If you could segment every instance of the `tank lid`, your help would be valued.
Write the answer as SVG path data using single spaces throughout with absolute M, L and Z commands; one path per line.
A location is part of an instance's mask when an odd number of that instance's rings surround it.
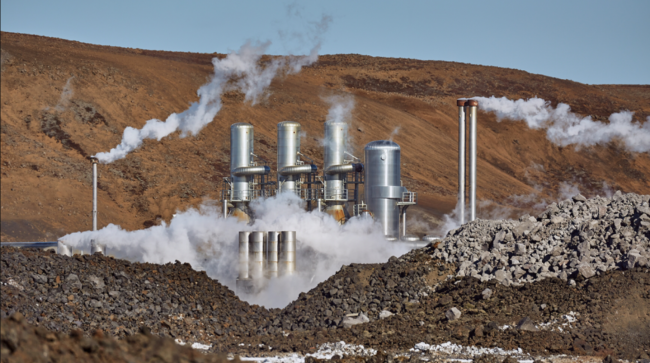
M 240 128 L 253 128 L 253 125 L 249 123 L 239 122 L 240 123 L 235 123 L 231 125 L 231 129 Z
M 301 125 L 300 123 L 293 121 L 283 121 L 278 123 L 278 128 L 289 127 L 300 127 Z
M 365 150 L 400 150 L 400 146 L 396 143 L 392 141 L 388 140 L 376 140 L 378 141 L 373 141 L 369 143 L 365 146 Z

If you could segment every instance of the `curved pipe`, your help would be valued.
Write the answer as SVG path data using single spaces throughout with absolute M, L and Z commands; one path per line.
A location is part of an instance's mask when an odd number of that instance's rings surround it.
M 311 164 L 309 165 L 301 165 L 287 166 L 279 170 L 278 174 L 284 176 L 301 174 L 305 174 L 314 173 L 318 170 L 316 165 Z
M 325 174 L 330 175 L 347 173 L 352 172 L 362 172 L 364 168 L 364 165 L 360 163 L 353 163 L 351 164 L 337 165 L 333 165 L 329 167 L 325 170 Z
M 250 166 L 246 167 L 240 167 L 236 168 L 231 171 L 232 175 L 238 177 L 244 176 L 261 175 L 266 175 L 270 173 L 270 168 L 267 166 Z

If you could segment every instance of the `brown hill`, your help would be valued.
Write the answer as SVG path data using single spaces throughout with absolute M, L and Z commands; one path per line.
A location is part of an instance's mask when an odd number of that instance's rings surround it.
M 99 224 L 116 223 L 127 229 L 139 229 L 171 218 L 173 213 L 218 197 L 229 163 L 229 124 L 248 121 L 256 126 L 256 152 L 268 160 L 275 160 L 275 124 L 286 119 L 301 122 L 307 133 L 302 151 L 319 162 L 323 157 L 319 143 L 328 106 L 321 97 L 336 94 L 354 94 L 353 133 L 358 156 L 368 141 L 387 138 L 398 125 L 402 129 L 393 139 L 403 147 L 402 177 L 406 187 L 419 193 L 420 205 L 413 210 L 430 224 L 454 207 L 457 187 L 457 97 L 502 95 L 514 99 L 538 96 L 554 103 L 568 103 L 574 111 L 604 121 L 611 113 L 626 109 L 635 111 L 638 121 L 650 115 L 650 86 L 588 85 L 515 70 L 450 62 L 384 58 L 355 55 L 327 55 L 300 73 L 273 81 L 266 101 L 253 106 L 243 103 L 243 95 L 235 92 L 223 95 L 224 109 L 197 137 L 179 138 L 177 133 L 160 141 L 147 140 L 141 148 L 122 160 L 100 167 Z M 91 228 L 91 169 L 87 156 L 116 147 L 126 126 L 141 127 L 151 118 L 165 119 L 170 113 L 184 111 L 190 102 L 197 100 L 196 91 L 212 72 L 211 58 L 222 55 L 139 50 L 92 45 L 58 39 L 2 32 L 1 37 L 2 58 L 1 89 L 1 199 L 2 241 L 51 240 L 64 234 Z M 497 122 L 494 115 L 480 112 L 479 117 L 478 199 L 493 202 L 478 213 L 488 217 L 490 205 L 531 209 L 532 203 L 513 196 L 534 194 L 535 186 L 544 188 L 534 197 L 556 199 L 561 182 L 577 184 L 586 195 L 602 192 L 604 183 L 614 189 L 645 194 L 650 193 L 650 159 L 648 154 L 631 154 L 615 144 L 588 148 L 558 147 L 548 141 L 543 130 L 529 130 L 523 122 Z M 62 91 L 70 78 L 71 96 L 62 100 Z

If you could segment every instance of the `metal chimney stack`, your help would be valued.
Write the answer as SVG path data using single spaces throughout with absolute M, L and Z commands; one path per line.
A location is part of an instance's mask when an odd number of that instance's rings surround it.
M 465 149 L 466 149 L 465 142 L 466 131 L 465 130 L 466 117 L 465 110 L 466 100 L 459 100 L 457 102 L 459 118 L 458 157 L 458 206 L 460 222 L 461 225 L 465 223 L 465 190 L 466 186 L 465 175 L 465 162 L 466 158 Z
M 469 200 L 470 216 L 469 221 L 476 220 L 476 171 L 477 149 L 477 115 L 478 101 L 460 99 L 456 101 L 459 111 L 459 130 L 458 185 L 458 195 L 459 215 L 461 224 L 465 224 L 465 206 L 466 200 L 465 195 L 466 187 L 466 170 L 465 166 L 466 154 L 466 145 L 465 141 L 466 133 L 466 118 L 469 118 L 469 167 L 467 171 L 469 175 Z
M 91 158 L 92 163 L 93 181 L 93 207 L 92 214 L 93 222 L 92 220 L 93 226 L 93 231 L 97 231 L 97 167 L 98 159 L 93 157 L 94 158 Z
M 91 156 L 93 179 L 93 204 L 92 217 L 93 231 L 97 231 L 97 180 L 98 174 L 97 169 L 98 159 Z M 93 254 L 97 252 L 105 254 L 105 247 L 94 239 L 91 240 L 90 253 Z

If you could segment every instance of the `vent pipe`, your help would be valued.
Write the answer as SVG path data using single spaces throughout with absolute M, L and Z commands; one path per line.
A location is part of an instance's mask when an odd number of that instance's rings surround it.
M 465 162 L 466 158 L 465 153 L 466 148 L 465 143 L 466 132 L 465 129 L 466 119 L 465 108 L 467 101 L 459 99 L 457 103 L 459 115 L 458 124 L 459 122 L 458 147 L 458 202 L 457 200 L 458 208 L 458 212 L 461 225 L 465 223 L 465 190 L 466 186 L 465 175 Z
M 98 159 L 93 157 L 91 159 L 92 163 L 93 183 L 93 204 L 92 217 L 93 231 L 97 231 L 97 167 Z
M 474 221 L 476 218 L 476 173 L 477 151 L 477 113 L 478 101 L 474 100 L 468 100 L 469 110 L 469 121 L 470 125 L 469 136 L 469 180 L 470 188 L 469 192 L 470 206 L 470 221 Z
M 98 175 L 97 169 L 98 159 L 94 157 L 91 157 L 93 179 L 92 183 L 93 193 L 93 200 L 92 219 L 93 231 L 97 231 L 97 181 Z M 99 253 L 105 254 L 105 247 L 94 239 L 91 242 L 90 250 L 90 254 Z
M 476 174 L 477 152 L 477 115 L 478 101 L 472 100 L 458 99 L 457 103 L 459 115 L 458 180 L 458 199 L 459 219 L 461 224 L 465 224 L 466 184 L 466 174 L 468 174 L 469 184 L 469 221 L 474 221 L 476 218 Z M 468 166 L 467 171 L 465 166 L 466 156 L 466 145 L 465 141 L 466 135 L 466 122 L 469 122 L 469 139 Z

